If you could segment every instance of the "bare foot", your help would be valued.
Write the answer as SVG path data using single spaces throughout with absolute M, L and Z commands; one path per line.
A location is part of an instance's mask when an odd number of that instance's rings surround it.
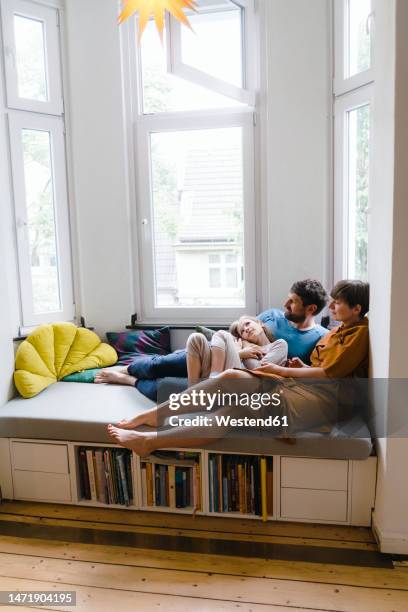
M 122 370 L 103 370 L 95 376 L 94 383 L 100 383 L 117 384 L 135 386 L 137 379 L 127 373 L 127 369 Z
M 109 424 L 107 428 L 109 434 L 115 443 L 132 450 L 137 453 L 141 457 L 147 457 L 154 449 L 153 441 L 157 438 L 156 434 L 152 433 L 143 433 L 121 429 Z
M 157 428 L 157 410 L 153 409 L 140 414 L 130 419 L 123 419 L 116 424 L 117 427 L 124 429 L 134 429 L 142 425 Z

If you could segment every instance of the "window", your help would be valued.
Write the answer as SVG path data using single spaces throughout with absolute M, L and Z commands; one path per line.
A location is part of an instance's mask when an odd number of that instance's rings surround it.
M 336 0 L 336 14 L 335 29 L 336 41 L 335 50 L 336 56 L 335 66 L 341 73 L 336 73 L 334 82 L 335 106 L 335 132 L 334 136 L 335 150 L 335 230 L 334 234 L 335 266 L 334 275 L 336 280 L 343 278 L 367 280 L 368 276 L 369 202 L 369 190 L 372 94 L 373 90 L 372 44 L 373 40 L 373 13 L 371 0 Z
M 58 11 L 51 7 L 23 0 L 6 0 L 2 5 L 2 23 L 6 62 L 6 89 L 7 93 L 11 165 L 15 211 L 22 319 L 23 329 L 47 322 L 73 320 L 74 316 L 65 153 L 64 121 L 62 114 L 61 81 L 59 51 Z
M 372 51 L 374 42 L 374 0 L 334 0 L 335 6 L 335 70 L 334 91 L 335 95 L 340 95 L 373 81 Z
M 2 20 L 6 77 L 7 103 L 9 108 L 19 109 L 59 115 L 63 112 L 58 27 L 59 14 L 56 9 L 26 0 L 2 0 Z
M 256 308 L 254 249 L 255 242 L 254 149 L 253 88 L 250 61 L 245 51 L 252 15 L 250 2 L 222 0 L 203 0 L 198 3 L 198 13 L 189 15 L 195 35 L 167 17 L 163 47 L 151 21 L 146 28 L 140 48 L 136 47 L 135 22 L 131 24 L 129 40 L 136 58 L 134 66 L 136 143 L 138 212 L 139 224 L 138 238 L 141 269 L 142 316 L 144 320 L 193 321 L 200 317 L 210 321 L 225 321 Z

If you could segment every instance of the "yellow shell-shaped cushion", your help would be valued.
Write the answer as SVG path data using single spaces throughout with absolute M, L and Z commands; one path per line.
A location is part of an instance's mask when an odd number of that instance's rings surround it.
M 41 325 L 24 341 L 19 346 L 16 354 L 14 380 L 18 391 L 26 399 L 34 396 L 53 383 L 70 374 L 83 370 L 113 365 L 117 360 L 117 353 L 110 345 L 103 343 L 95 333 L 85 328 L 78 328 L 71 323 L 55 323 L 57 324 Z

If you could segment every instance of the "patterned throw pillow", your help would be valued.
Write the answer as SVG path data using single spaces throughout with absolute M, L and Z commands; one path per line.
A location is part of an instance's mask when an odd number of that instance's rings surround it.
M 195 331 L 201 333 L 205 336 L 208 341 L 211 341 L 212 338 L 215 333 L 216 333 L 215 330 L 213 330 L 207 327 L 203 326 L 196 326 L 195 329 Z
M 136 356 L 149 354 L 164 355 L 168 354 L 171 350 L 170 343 L 170 331 L 169 327 L 165 327 L 155 330 L 135 330 L 123 332 L 106 332 L 107 340 L 110 345 L 115 348 L 118 355 L 118 365 L 128 365 L 133 362 Z

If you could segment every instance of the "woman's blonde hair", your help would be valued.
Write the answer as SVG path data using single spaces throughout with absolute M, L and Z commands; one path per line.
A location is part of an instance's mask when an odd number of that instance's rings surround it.
M 239 339 L 243 336 L 240 335 L 239 328 L 240 324 L 243 319 L 248 320 L 248 319 L 257 323 L 260 324 L 265 334 L 272 343 L 275 339 L 273 335 L 267 326 L 260 320 L 255 317 L 251 316 L 244 315 L 230 325 L 229 332 L 235 337 Z

